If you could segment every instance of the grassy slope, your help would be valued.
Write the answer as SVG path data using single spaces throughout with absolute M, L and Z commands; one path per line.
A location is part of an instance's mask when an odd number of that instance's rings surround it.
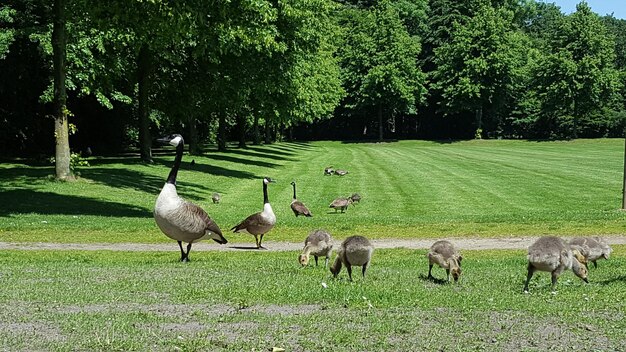
M 0 285 L 11 289 L 0 290 L 0 343 L 5 350 L 171 350 L 177 347 L 183 350 L 267 350 L 274 346 L 295 350 L 579 350 L 624 350 L 626 346 L 626 278 L 622 269 L 626 264 L 626 247 L 618 246 L 611 260 L 599 262 L 599 269 L 591 269 L 590 284 L 585 284 L 568 271 L 560 277 L 557 295 L 550 294 L 549 274 L 540 273 L 532 280 L 529 295 L 521 294 L 525 273 L 524 251 L 464 251 L 464 272 L 459 285 L 435 283 L 424 279 L 427 272 L 425 250 L 376 250 L 367 278 L 355 277 L 355 282 L 347 282 L 345 269 L 335 281 L 323 267 L 298 267 L 296 252 L 196 252 L 194 263 L 180 264 L 168 253 L 83 252 L 75 251 L 0 251 Z M 435 268 L 433 274 L 444 278 L 444 270 Z
M 270 199 L 278 218 L 278 226 L 266 237 L 275 240 L 301 241 L 313 228 L 326 228 L 338 238 L 358 233 L 374 238 L 396 237 L 495 236 L 541 234 L 623 234 L 626 215 L 620 211 L 623 153 L 623 140 L 580 140 L 568 142 L 488 141 L 469 141 L 453 143 L 414 141 L 380 144 L 348 144 L 336 142 L 283 143 L 221 153 L 211 152 L 202 157 L 195 157 L 196 167 L 190 165 L 192 157 L 185 156 L 178 181 L 179 194 L 203 206 L 232 242 L 252 242 L 248 235 L 229 234 L 227 230 L 248 215 L 261 209 L 261 177 L 267 175 L 280 181 L 270 186 Z M 168 242 L 153 223 L 152 208 L 174 157 L 170 154 L 157 157 L 154 165 L 141 164 L 130 158 L 104 158 L 91 160 L 92 167 L 82 169 L 82 179 L 74 183 L 53 182 L 46 176 L 53 172 L 52 167 L 33 167 L 16 161 L 0 164 L 0 241 L 102 242 Z M 364 197 L 361 204 L 350 208 L 346 214 L 332 214 L 327 207 L 334 197 L 347 195 L 357 191 Z M 290 180 L 298 181 L 298 197 L 307 204 L 315 216 L 309 219 L 295 218 L 289 208 L 291 197 Z M 344 177 L 324 177 L 321 170 L 328 165 L 349 170 L 350 174 Z M 222 205 L 210 204 L 210 194 L 216 191 L 223 194 Z

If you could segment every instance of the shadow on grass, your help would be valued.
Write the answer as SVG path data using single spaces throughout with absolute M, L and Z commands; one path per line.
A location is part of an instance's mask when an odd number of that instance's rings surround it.
M 0 169 L 0 182 L 4 183 L 7 182 L 15 181 L 21 178 L 40 178 L 38 179 L 54 178 L 55 170 L 53 166 L 39 167 L 19 167 L 15 167 L 3 169 Z
M 270 168 L 274 168 L 281 165 L 273 163 L 257 160 L 239 158 L 231 156 L 220 154 L 204 154 L 203 156 L 209 159 L 243 164 L 246 165 L 251 165 Z M 193 169 L 197 169 L 196 168 L 198 164 L 197 161 L 195 166 L 189 166 Z M 281 159 L 286 160 L 286 157 Z
M 232 148 L 234 149 L 229 149 L 224 153 L 238 154 L 244 156 L 263 158 L 273 159 L 274 160 L 295 161 L 295 159 L 290 158 L 283 156 L 276 155 L 263 153 L 263 151 L 255 150 L 250 149 L 252 148 Z M 205 152 L 204 157 L 211 157 L 211 155 Z
M 91 198 L 60 194 L 24 189 L 15 189 L 1 192 L 0 193 L 0 216 L 7 216 L 13 214 L 23 214 L 27 213 L 50 214 L 83 215 L 92 215 L 122 217 L 152 217 L 152 211 L 144 208 L 121 203 L 105 201 Z
M 623 274 L 623 275 L 618 276 L 613 278 L 601 281 L 599 281 L 596 283 L 603 285 L 609 285 L 618 282 L 625 282 L 626 284 L 626 275 Z
M 430 279 L 427 275 L 421 274 L 418 276 L 420 280 L 428 282 L 431 282 L 440 285 L 444 285 L 448 284 L 448 281 L 444 279 L 440 279 L 432 277 Z
M 224 168 L 200 163 L 200 164 L 191 165 L 191 161 L 183 161 L 181 164 L 181 169 L 186 170 L 192 170 L 200 172 L 217 176 L 223 176 L 235 178 L 246 179 L 255 179 L 260 177 L 252 173 L 244 171 L 234 170 Z M 167 169 L 164 173 L 161 183 L 164 183 L 170 170 L 173 165 L 173 160 L 169 161 L 164 161 L 159 159 L 155 159 L 154 162 L 155 165 L 162 165 L 167 167 Z M 246 162 L 242 160 L 242 163 Z

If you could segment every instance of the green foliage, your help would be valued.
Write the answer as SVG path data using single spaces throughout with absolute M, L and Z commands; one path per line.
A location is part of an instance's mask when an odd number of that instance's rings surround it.
M 11 28 L 8 28 L 7 24 L 13 23 L 16 12 L 15 10 L 7 6 L 2 6 L 4 7 L 0 7 L 0 60 L 4 59 L 8 51 L 10 46 L 14 39 L 15 34 L 15 30 Z

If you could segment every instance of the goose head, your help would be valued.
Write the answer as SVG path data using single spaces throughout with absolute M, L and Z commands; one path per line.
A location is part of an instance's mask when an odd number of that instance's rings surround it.
M 266 185 L 270 183 L 276 183 L 277 181 L 273 179 L 272 179 L 269 177 L 264 177 L 263 181 Z

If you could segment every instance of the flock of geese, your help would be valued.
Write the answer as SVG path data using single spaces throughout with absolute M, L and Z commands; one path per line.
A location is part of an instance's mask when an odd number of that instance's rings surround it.
M 163 233 L 170 238 L 177 241 L 181 252 L 181 262 L 189 262 L 189 255 L 193 243 L 207 239 L 212 239 L 221 244 L 227 243 L 219 227 L 202 208 L 181 198 L 176 192 L 176 180 L 183 153 L 184 141 L 182 135 L 174 134 L 156 141 L 174 146 L 176 150 L 174 164 L 156 201 L 154 212 L 155 221 Z M 571 270 L 584 281 L 588 282 L 588 262 L 592 262 L 596 268 L 598 259 L 608 259 L 613 249 L 602 239 L 587 237 L 575 238 L 568 242 L 552 235 L 540 238 L 528 248 L 527 278 L 523 289 L 527 294 L 530 280 L 536 271 L 551 272 L 553 291 L 559 276 L 566 270 Z M 352 281 L 352 266 L 360 266 L 364 278 L 372 256 L 374 248 L 368 239 L 362 236 L 352 236 L 347 238 L 340 244 L 335 261 L 329 269 L 335 278 L 345 265 L 350 281 Z M 236 233 L 246 233 L 254 236 L 257 249 L 265 249 L 262 245 L 263 236 L 273 228 L 276 222 L 276 217 L 269 202 L 267 186 L 275 181 L 266 176 L 263 180 L 264 207 L 262 211 L 252 214 L 230 229 Z M 458 281 L 461 274 L 461 263 L 463 258 L 459 250 L 449 241 L 442 240 L 434 243 L 427 254 L 429 265 L 428 278 L 433 280 L 432 269 L 435 264 L 445 270 L 449 282 L 451 273 L 454 281 Z M 328 266 L 333 247 L 332 237 L 327 231 L 315 230 L 309 234 L 305 240 L 303 250 L 298 259 L 301 266 L 307 266 L 312 255 L 317 266 L 319 257 L 325 257 L 325 266 Z M 291 182 L 293 193 L 291 208 L 296 216 L 312 217 L 311 211 L 297 198 L 295 182 Z M 357 193 L 349 197 L 335 199 L 329 207 L 344 212 L 348 206 L 354 202 L 359 202 L 361 198 Z M 334 169 L 330 166 L 324 169 L 324 175 L 346 175 L 347 171 Z M 214 203 L 219 203 L 221 195 L 214 193 L 211 198 Z M 183 242 L 187 244 L 185 252 Z

